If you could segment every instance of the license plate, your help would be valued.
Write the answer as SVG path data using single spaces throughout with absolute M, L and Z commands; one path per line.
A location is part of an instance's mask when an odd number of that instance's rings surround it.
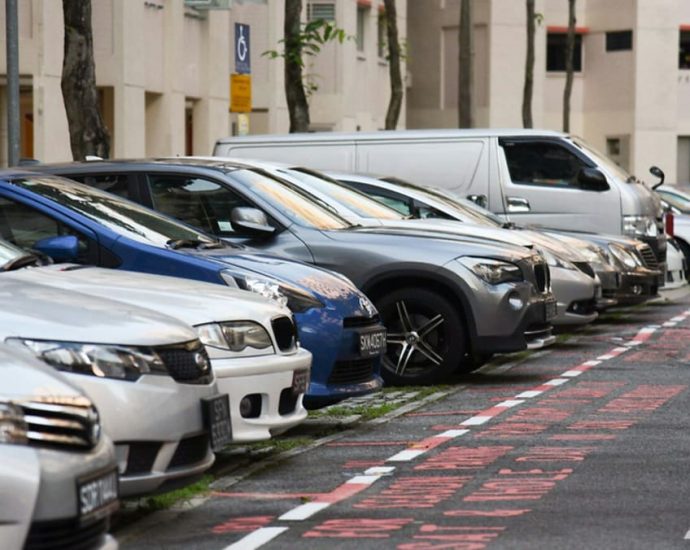
M 307 369 L 298 370 L 293 372 L 292 389 L 292 393 L 296 395 L 301 393 L 305 393 L 307 389 L 310 378 L 310 371 Z
M 384 329 L 359 334 L 359 354 L 365 357 L 370 357 L 382 354 L 386 348 L 386 330 Z
M 119 507 L 118 496 L 118 477 L 117 470 L 115 469 L 96 476 L 78 480 L 77 485 L 77 494 L 79 517 L 81 521 L 88 520 L 98 519 L 115 511 Z
M 545 303 L 545 321 L 548 321 L 554 318 L 557 314 L 557 303 L 554 299 L 554 301 L 549 301 Z
M 222 394 L 214 397 L 202 399 L 202 410 L 205 426 L 208 431 L 210 438 L 211 446 L 214 451 L 218 451 L 228 444 L 232 441 L 232 430 L 230 413 L 229 398 L 227 394 Z

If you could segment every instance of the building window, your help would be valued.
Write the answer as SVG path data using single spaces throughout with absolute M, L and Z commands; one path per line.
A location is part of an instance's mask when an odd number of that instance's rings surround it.
M 357 32 L 356 36 L 357 52 L 364 52 L 365 48 L 366 32 L 366 27 L 367 19 L 369 12 L 369 8 L 367 7 L 358 5 L 357 10 Z
M 633 35 L 632 30 L 628 30 L 624 31 L 620 31 L 606 32 L 606 52 L 615 51 L 621 51 L 632 50 L 632 39 Z
M 307 4 L 307 18 L 309 22 L 317 20 L 323 20 L 331 22 L 335 22 L 335 4 L 332 2 L 311 2 Z
M 690 30 L 680 30 L 679 57 L 679 69 L 690 69 Z
M 378 16 L 377 23 L 377 47 L 378 57 L 381 59 L 385 59 L 388 57 L 387 44 L 387 21 L 385 12 L 380 12 Z
M 567 34 L 560 32 L 556 33 L 547 33 L 547 71 L 552 72 L 561 72 L 566 70 L 566 46 Z M 576 34 L 575 39 L 575 43 L 573 55 L 573 66 L 574 72 L 581 72 L 582 68 L 582 34 Z

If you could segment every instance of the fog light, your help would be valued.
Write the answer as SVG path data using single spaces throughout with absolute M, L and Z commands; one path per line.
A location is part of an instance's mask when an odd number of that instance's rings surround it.
M 520 295 L 515 292 L 511 292 L 508 298 L 508 302 L 511 307 L 516 311 L 522 309 L 524 306 L 524 302 Z
M 262 399 L 260 394 L 251 394 L 246 396 L 240 401 L 239 408 L 241 417 L 246 418 L 256 418 L 260 416 L 261 412 Z
M 642 294 L 642 291 L 643 289 L 641 285 L 633 285 L 632 290 L 633 294 L 638 295 Z

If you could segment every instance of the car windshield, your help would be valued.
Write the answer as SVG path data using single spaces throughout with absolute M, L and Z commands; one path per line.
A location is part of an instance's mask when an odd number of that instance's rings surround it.
M 310 188 L 325 195 L 364 218 L 370 218 L 390 220 L 401 220 L 405 218 L 402 214 L 380 203 L 357 191 L 353 190 L 342 184 L 324 175 L 315 173 L 307 168 L 301 168 L 281 169 L 280 171 L 299 179 Z
M 323 230 L 332 230 L 345 229 L 351 227 L 350 223 L 325 207 L 318 204 L 306 194 L 298 191 L 291 185 L 261 171 L 250 169 L 238 169 L 228 174 L 229 177 L 235 180 L 246 188 L 268 202 L 275 208 L 296 224 Z
M 573 144 L 586 152 L 589 157 L 596 161 L 598 165 L 602 166 L 612 174 L 616 178 L 624 182 L 635 181 L 635 178 L 620 166 L 578 137 L 571 137 Z
M 27 255 L 27 251 L 24 250 L 4 240 L 0 240 L 0 270 L 18 259 L 23 257 Z
M 91 187 L 58 177 L 41 176 L 37 177 L 14 179 L 12 183 L 57 203 L 101 224 L 116 233 L 138 241 L 159 246 L 183 243 L 194 243 L 199 246 L 207 246 L 218 247 L 223 246 L 218 240 L 145 207 Z
M 403 188 L 410 189 L 423 196 L 433 204 L 435 202 L 440 203 L 446 207 L 454 211 L 464 222 L 481 225 L 489 225 L 497 227 L 501 227 L 504 223 L 502 219 L 489 211 L 484 209 L 470 201 L 459 197 L 450 192 L 415 184 L 393 177 L 382 178 L 382 180 L 395 184 Z

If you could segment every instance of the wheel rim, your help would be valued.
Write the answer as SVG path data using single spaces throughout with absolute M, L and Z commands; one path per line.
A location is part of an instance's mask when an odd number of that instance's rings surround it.
M 430 314 L 420 311 L 409 311 L 405 301 L 398 301 L 395 305 L 395 310 L 386 322 L 390 328 L 387 337 L 387 360 L 393 364 L 389 367 L 396 375 L 403 376 L 407 373 L 413 375 L 439 367 L 444 361 L 443 354 L 447 346 L 445 335 L 443 329 L 445 318 L 440 314 Z

